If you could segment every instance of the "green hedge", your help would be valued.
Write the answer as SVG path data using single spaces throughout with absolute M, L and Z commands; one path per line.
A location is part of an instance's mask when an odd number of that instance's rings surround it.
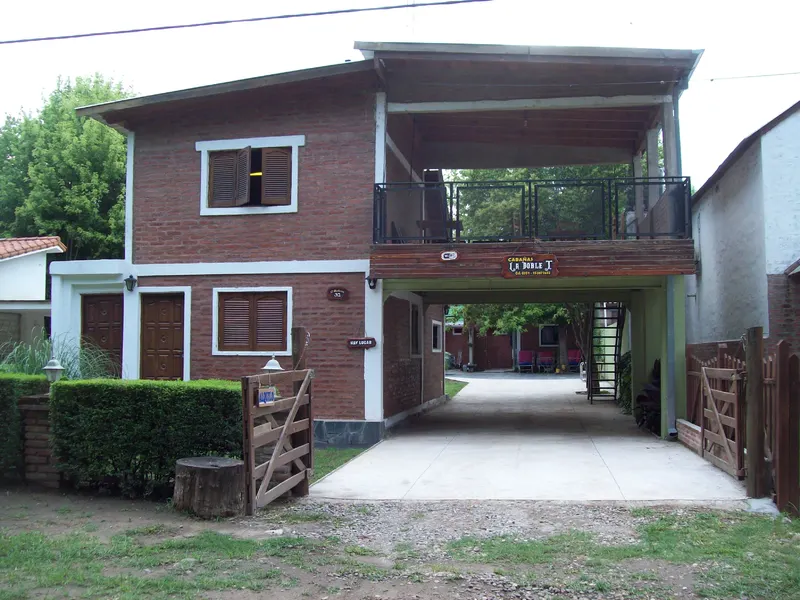
M 242 434 L 240 384 L 227 381 L 171 382 L 167 381 L 84 380 L 80 381 L 63 381 L 53 384 L 50 413 L 54 450 L 63 472 L 77 485 L 102 485 L 119 486 L 119 490 L 126 495 L 147 495 L 156 490 L 166 489 L 173 475 L 176 460 L 183 457 L 212 454 L 241 456 Z
M 22 475 L 24 466 L 23 459 L 23 443 L 18 400 L 22 396 L 46 393 L 49 385 L 44 375 L 29 375 L 0 373 L 0 478 Z

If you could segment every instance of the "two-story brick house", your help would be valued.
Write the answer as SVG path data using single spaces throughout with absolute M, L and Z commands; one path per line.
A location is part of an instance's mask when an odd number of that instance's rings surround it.
M 128 135 L 125 259 L 63 263 L 53 268 L 53 330 L 64 343 L 78 343 L 83 334 L 106 346 L 119 343 L 124 378 L 235 378 L 258 371 L 273 354 L 289 369 L 292 325 L 303 325 L 311 334 L 307 360 L 317 371 L 315 437 L 324 443 L 366 443 L 379 439 L 387 428 L 443 394 L 443 307 L 459 301 L 529 301 L 557 301 L 561 298 L 628 302 L 640 322 L 642 355 L 635 378 L 644 379 L 647 363 L 658 357 L 673 367 L 682 359 L 682 335 L 670 346 L 666 332 L 683 328 L 682 274 L 694 271 L 694 255 L 684 219 L 689 182 L 678 171 L 677 101 L 700 54 L 688 51 L 359 43 L 366 60 L 79 108 L 78 114 L 100 120 Z M 463 230 L 460 216 L 477 188 L 444 182 L 447 169 L 596 163 L 632 163 L 632 177 L 618 182 L 525 182 L 513 188 L 522 203 L 508 230 L 486 237 Z M 501 264 L 509 254 L 558 256 L 558 269 L 543 276 L 508 278 Z M 563 189 L 590 190 L 582 224 L 566 223 L 549 211 Z M 642 179 L 642 151 L 651 156 L 663 125 L 667 168 L 665 177 L 648 160 L 649 179 Z M 375 348 L 351 350 L 346 343 L 350 337 L 375 337 Z M 664 403 L 680 406 L 681 384 L 679 380 Z M 330 288 L 347 289 L 345 301 L 330 300 Z M 644 323 L 657 330 L 645 340 Z

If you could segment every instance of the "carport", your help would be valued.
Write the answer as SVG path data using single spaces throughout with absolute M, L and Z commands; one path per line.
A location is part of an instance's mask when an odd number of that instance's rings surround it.
M 408 422 L 389 437 L 311 487 L 311 495 L 320 498 L 384 500 L 480 500 L 487 499 L 593 501 L 657 501 L 676 500 L 699 501 L 739 499 L 745 497 L 742 485 L 676 442 L 665 441 L 638 429 L 630 416 L 620 414 L 612 404 L 590 404 L 578 392 L 586 387 L 577 376 L 500 374 L 486 373 L 458 376 L 470 382 L 452 401 Z

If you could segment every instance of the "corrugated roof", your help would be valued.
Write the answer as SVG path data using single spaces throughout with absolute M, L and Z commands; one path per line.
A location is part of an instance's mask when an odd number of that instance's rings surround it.
M 16 257 L 38 251 L 52 249 L 58 252 L 62 252 L 66 251 L 66 247 L 61 241 L 59 236 L 44 236 L 42 237 L 4 238 L 0 238 L 0 260 Z
M 800 108 L 800 100 L 798 102 L 760 128 L 752 134 L 741 141 L 725 160 L 720 165 L 712 175 L 694 195 L 691 200 L 693 204 L 701 199 L 703 195 L 717 183 L 725 174 L 732 165 L 737 161 L 747 152 L 754 142 L 778 125 L 794 113 Z

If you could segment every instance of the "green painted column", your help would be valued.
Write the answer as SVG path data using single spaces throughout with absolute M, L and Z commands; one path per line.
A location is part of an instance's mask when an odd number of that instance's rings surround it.
M 631 344 L 631 367 L 632 395 L 634 399 L 648 381 L 649 370 L 646 353 L 646 343 L 647 335 L 645 314 L 646 310 L 645 293 L 641 291 L 632 291 L 629 306 L 630 314 Z
M 686 378 L 686 315 L 685 276 L 674 276 L 674 284 L 673 288 L 674 300 L 674 334 L 675 384 L 676 414 L 677 418 L 682 419 L 686 417 L 687 405 Z

